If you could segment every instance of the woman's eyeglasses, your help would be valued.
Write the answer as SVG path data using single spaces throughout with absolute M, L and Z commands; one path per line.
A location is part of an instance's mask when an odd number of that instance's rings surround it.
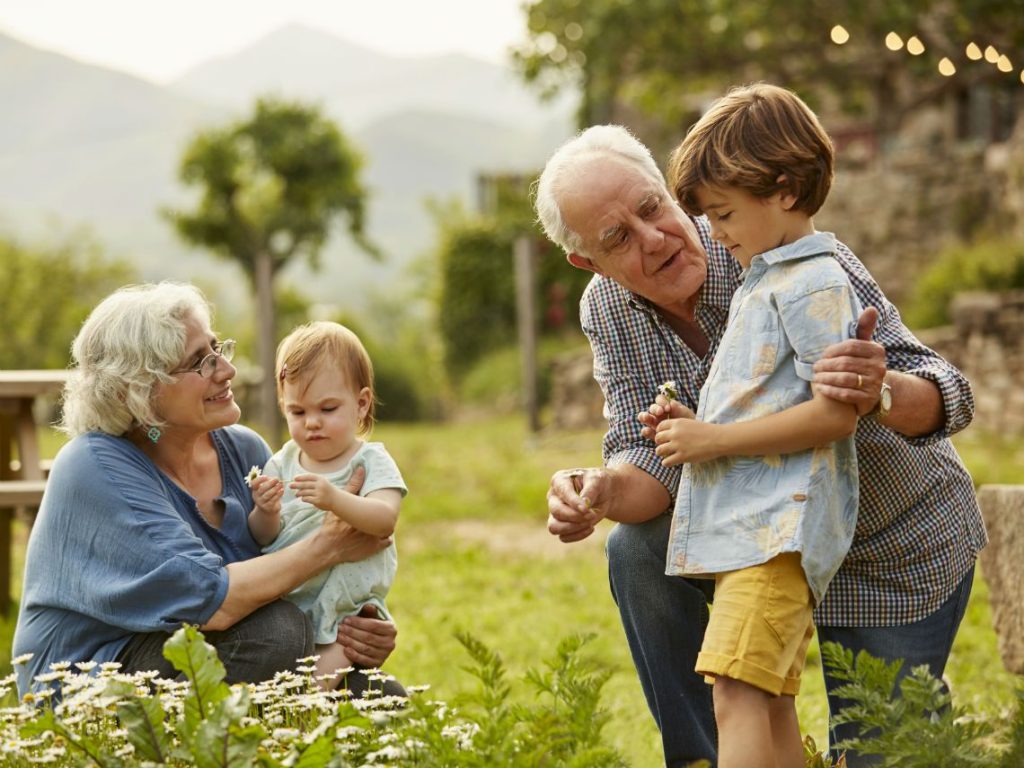
M 206 379 L 211 378 L 218 366 L 219 359 L 222 358 L 229 363 L 233 358 L 237 342 L 231 338 L 212 345 L 213 352 L 205 356 L 194 366 L 169 372 L 173 375 L 189 372 L 196 373 Z

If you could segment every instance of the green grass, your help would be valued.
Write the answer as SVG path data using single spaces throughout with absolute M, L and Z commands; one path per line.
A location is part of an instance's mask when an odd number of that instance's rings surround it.
M 431 685 L 434 696 L 448 701 L 475 684 L 463 668 L 470 662 L 453 634 L 465 630 L 499 653 L 516 681 L 524 670 L 551 656 L 559 639 L 573 632 L 593 632 L 597 637 L 586 650 L 613 672 L 602 699 L 613 716 L 606 732 L 612 743 L 637 767 L 660 764 L 660 740 L 642 697 L 608 585 L 602 543 L 610 524 L 603 524 L 589 541 L 563 546 L 545 532 L 548 477 L 558 468 L 599 463 L 600 431 L 527 436 L 522 418 L 498 417 L 492 419 L 416 425 L 379 425 L 372 439 L 384 441 L 403 471 L 411 492 L 403 505 L 398 533 L 399 573 L 389 601 L 400 627 L 398 647 L 387 668 L 406 683 Z M 990 620 L 986 586 L 979 574 L 947 673 L 958 702 L 991 714 L 1014 703 L 1014 678 L 1002 670 Z M 1024 444 L 969 432 L 956 442 L 976 479 L 986 483 L 1024 483 Z M 826 710 L 817 645 L 813 643 L 798 705 L 802 726 L 820 744 L 826 743 Z M 9 671 L 8 653 L 13 621 L 0 625 L 0 675 Z M 20 581 L 20 565 L 16 564 L 16 581 Z M 55 452 L 60 440 L 48 444 Z

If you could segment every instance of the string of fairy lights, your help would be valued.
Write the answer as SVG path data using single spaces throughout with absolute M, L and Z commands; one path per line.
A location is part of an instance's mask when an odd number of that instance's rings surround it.
M 1007 54 L 1000 52 L 994 45 L 988 45 L 983 49 L 976 43 L 972 41 L 965 46 L 965 56 L 972 61 L 979 61 L 983 59 L 1003 73 L 1010 73 L 1014 71 L 1013 63 Z M 912 35 L 905 40 L 896 31 L 890 31 L 885 38 L 885 46 L 890 50 L 895 52 L 905 48 L 910 55 L 919 56 L 926 52 L 926 46 L 916 35 Z M 943 56 L 937 63 L 938 73 L 949 78 L 957 73 L 956 64 L 947 56 Z M 835 25 L 830 32 L 831 41 L 838 45 L 843 45 L 850 41 L 850 33 L 841 25 Z M 1024 85 L 1024 68 L 1020 73 L 1020 81 Z

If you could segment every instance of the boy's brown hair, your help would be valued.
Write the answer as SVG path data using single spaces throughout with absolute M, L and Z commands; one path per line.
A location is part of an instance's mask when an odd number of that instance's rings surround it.
M 367 433 L 373 428 L 376 403 L 373 366 L 367 351 L 356 334 L 337 322 L 317 321 L 296 328 L 279 343 L 276 359 L 276 383 L 279 404 L 283 404 L 283 390 L 285 381 L 294 382 L 307 381 L 316 373 L 331 365 L 339 370 L 350 386 L 357 392 L 364 388 L 370 389 L 370 406 L 358 426 L 359 435 Z
M 816 116 L 798 96 L 789 90 L 769 84 L 759 83 L 732 89 L 715 103 L 688 132 L 685 138 L 669 157 L 668 182 L 676 198 L 688 213 L 699 216 L 702 212 L 694 199 L 698 187 L 735 187 L 762 199 L 786 189 L 797 198 L 793 209 L 812 217 L 820 208 L 828 195 L 833 177 L 834 151 L 832 143 Z

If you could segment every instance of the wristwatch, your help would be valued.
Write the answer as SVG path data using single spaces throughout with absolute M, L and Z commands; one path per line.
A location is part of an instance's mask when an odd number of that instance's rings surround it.
M 891 386 L 883 381 L 881 385 L 878 402 L 870 414 L 877 419 L 882 419 L 888 416 L 892 407 L 892 390 Z

